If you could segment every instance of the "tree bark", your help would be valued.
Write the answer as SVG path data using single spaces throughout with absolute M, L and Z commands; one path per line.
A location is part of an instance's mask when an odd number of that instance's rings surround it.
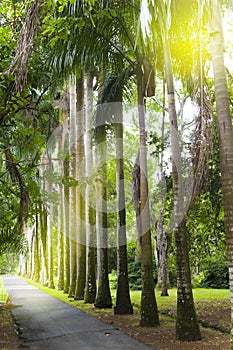
M 64 286 L 64 293 L 68 293 L 69 291 L 70 279 L 70 247 L 71 241 L 70 243 L 69 228 L 69 219 L 70 215 L 69 210 L 69 187 L 67 183 L 67 180 L 65 180 L 63 188 L 63 196 L 64 218 L 64 253 L 65 251 L 64 260 L 64 279 L 65 277 Z M 69 175 L 69 148 L 68 125 L 68 118 L 67 114 L 68 113 L 64 114 L 63 125 L 63 148 L 65 156 L 63 162 L 63 171 L 65 179 L 68 179 Z
M 217 113 L 218 132 L 219 136 L 220 158 L 220 164 L 222 179 L 223 202 L 224 210 L 224 217 L 226 236 L 228 261 L 231 302 L 231 349 L 233 349 L 233 199 L 233 136 L 232 119 L 230 109 L 230 102 L 227 84 L 224 60 L 224 40 L 222 27 L 221 10 L 218 3 L 214 2 L 215 5 L 212 12 L 209 15 L 209 28 L 213 67 Z
M 69 226 L 70 248 L 70 276 L 69 297 L 73 297 L 75 293 L 75 289 L 77 276 L 77 260 L 76 243 L 77 235 L 76 212 L 76 177 L 77 172 L 76 167 L 76 115 L 77 111 L 76 100 L 76 77 L 72 75 L 70 85 L 70 123 L 69 132 L 70 138 L 69 143 L 71 160 L 70 161 L 70 175 L 72 178 L 73 183 L 70 188 L 69 201 Z
M 126 229 L 125 195 L 124 176 L 124 161 L 123 138 L 123 122 L 122 99 L 122 91 L 120 87 L 118 87 L 118 95 L 116 99 L 117 102 L 114 102 L 115 110 L 114 118 L 115 118 L 116 149 L 116 182 L 117 204 L 117 236 L 118 240 L 117 253 L 117 269 L 118 273 L 117 280 L 117 286 L 116 303 L 114 307 L 114 314 L 133 314 L 133 309 L 130 298 L 129 288 L 128 273 L 127 252 Z
M 106 117 L 103 113 L 102 108 L 103 107 L 101 103 L 97 106 L 96 117 L 95 135 L 96 143 L 96 167 L 97 171 L 96 180 L 96 224 L 97 246 L 97 292 L 94 305 L 99 308 L 112 308 L 112 301 L 109 284 L 108 269 L 108 232 L 107 209 L 107 194 L 106 183 L 107 179 L 106 160 L 106 130 L 105 121 Z M 104 67 L 100 73 L 99 102 L 101 102 L 104 79 Z
M 84 184 L 81 183 L 85 175 L 85 167 L 84 134 L 84 77 L 82 71 L 77 83 L 77 121 L 76 119 L 77 127 L 76 131 L 77 133 L 77 155 L 76 159 L 77 163 L 77 179 L 78 183 L 76 196 L 77 196 L 77 237 L 77 276 L 75 292 L 75 300 L 83 300 L 86 282 L 86 238 L 85 215 L 85 198 L 82 196 L 85 196 L 85 191 Z
M 38 218 L 38 214 L 36 214 L 35 231 L 33 243 L 33 279 L 35 283 L 39 282 L 40 265 L 39 254 L 39 231 Z
M 54 289 L 53 261 L 53 215 L 54 217 L 53 208 L 53 204 L 52 200 L 48 203 L 47 216 L 47 227 L 48 247 L 48 288 Z M 48 197 L 52 194 L 53 189 L 53 185 L 50 179 L 46 180 L 45 181 L 45 186 Z M 50 155 L 48 155 L 47 160 L 47 170 L 50 171 L 52 170 L 52 165 L 50 157 Z
M 170 125 L 172 161 L 172 172 L 174 201 L 174 229 L 176 248 L 177 285 L 177 307 L 176 330 L 176 339 L 183 341 L 193 341 L 201 339 L 201 336 L 196 314 L 192 291 L 189 259 L 186 232 L 186 225 L 184 209 L 184 197 L 181 177 L 182 179 L 182 164 L 180 147 L 178 137 L 178 126 L 176 110 L 172 67 L 169 43 L 166 37 L 164 41 L 165 69 L 167 88 Z
M 45 209 L 42 204 L 40 207 L 39 216 L 40 233 L 41 243 L 41 244 L 42 266 L 40 280 L 41 284 L 45 286 L 46 285 L 48 284 L 48 267 L 47 248 L 47 214 Z
M 86 224 L 87 246 L 87 260 L 86 283 L 84 301 L 86 303 L 94 303 L 96 295 L 96 241 L 95 218 L 95 210 L 94 206 L 95 200 L 93 197 L 93 187 L 91 184 L 91 179 L 93 175 L 92 137 L 92 124 L 93 102 L 93 74 L 90 70 L 87 75 L 86 86 L 86 101 L 87 105 L 86 110 L 86 172 L 86 178 L 89 180 L 86 187 Z
M 109 284 L 108 269 L 108 234 L 107 211 L 107 197 L 106 182 L 107 178 L 106 171 L 106 137 L 105 124 L 96 126 L 96 139 L 97 147 L 96 162 L 98 175 L 96 181 L 96 221 L 97 243 L 97 275 L 98 285 L 96 297 L 94 305 L 99 308 L 112 308 L 112 301 Z
M 136 261 L 141 261 L 141 245 L 142 245 L 140 233 L 141 231 L 141 224 L 140 205 L 140 201 L 141 203 L 140 196 L 140 172 L 139 157 L 139 153 L 138 153 L 135 164 L 134 165 L 132 176 L 133 177 L 132 182 L 132 186 L 133 198 L 135 207 L 136 217 L 136 224 L 137 232 L 136 239 L 135 260 Z
M 159 319 L 156 299 L 154 289 L 155 288 L 153 276 L 152 248 L 151 241 L 149 199 L 147 176 L 147 158 L 146 139 L 145 118 L 144 89 L 143 74 L 140 67 L 137 74 L 138 102 L 139 123 L 140 133 L 140 154 L 139 158 L 140 170 L 140 205 L 141 227 L 140 237 L 142 242 L 142 288 L 141 299 L 140 322 L 140 326 L 155 326 L 159 325 Z

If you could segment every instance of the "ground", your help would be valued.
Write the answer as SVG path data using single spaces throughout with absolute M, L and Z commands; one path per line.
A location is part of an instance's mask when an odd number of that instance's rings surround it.
M 139 327 L 138 322 L 139 317 L 138 310 L 134 311 L 134 315 L 121 316 L 112 314 L 112 311 L 95 309 L 95 315 L 104 321 L 110 323 L 137 339 L 150 345 L 158 350 L 218 350 L 229 350 L 229 344 L 230 310 L 230 303 L 228 299 L 224 299 L 220 301 L 217 300 L 213 301 L 200 300 L 196 301 L 196 306 L 199 319 L 201 323 L 202 340 L 196 342 L 186 343 L 175 341 L 175 306 L 171 306 L 167 309 L 160 310 L 160 327 L 152 328 L 143 328 Z M 11 315 L 10 306 L 6 307 L 0 306 L 0 349 L 5 350 L 15 350 L 20 348 L 19 345 L 20 341 L 17 328 Z M 94 313 L 91 305 L 89 312 Z
M 168 310 L 163 310 L 163 315 L 160 315 L 160 327 L 152 328 L 143 328 L 138 326 L 138 320 L 139 316 L 136 311 L 133 316 L 122 316 L 114 315 L 97 311 L 101 319 L 112 324 L 139 340 L 153 347 L 158 350 L 218 350 L 229 350 L 230 343 L 229 338 L 230 316 L 230 303 L 228 300 L 224 300 L 219 304 L 216 302 L 197 301 L 196 305 L 199 321 L 206 327 L 201 326 L 202 340 L 195 342 L 179 342 L 175 340 L 175 308 L 171 308 Z
M 0 305 L 0 349 L 3 350 L 15 350 L 19 349 L 20 340 L 19 339 L 18 330 L 16 324 L 15 324 L 9 307 L 7 306 Z

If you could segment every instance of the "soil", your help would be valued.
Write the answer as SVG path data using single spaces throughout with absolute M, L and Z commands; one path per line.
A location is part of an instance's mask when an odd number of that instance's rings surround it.
M 14 321 L 9 307 L 1 305 L 0 306 L 0 349 L 3 350 L 15 350 L 19 349 L 20 341 L 18 331 L 18 329 Z
M 139 316 L 138 311 L 134 311 L 134 314 L 125 316 L 113 315 L 106 310 L 97 310 L 95 311 L 102 320 L 111 324 L 127 333 L 133 337 L 149 345 L 158 350 L 218 350 L 229 350 L 230 346 L 230 338 L 229 334 L 230 330 L 230 302 L 227 298 L 222 300 L 213 300 L 209 301 L 205 300 L 197 301 L 195 303 L 199 321 L 201 326 L 202 339 L 195 342 L 180 342 L 175 340 L 175 317 L 176 311 L 174 306 L 168 309 L 160 310 L 160 326 L 152 328 L 143 328 L 138 325 Z
M 212 350 L 228 350 L 230 346 L 229 336 L 230 322 L 230 303 L 228 299 L 224 299 L 220 301 L 216 300 L 212 301 L 200 300 L 196 301 L 196 305 L 198 316 L 201 326 L 202 340 L 195 342 L 180 342 L 175 340 L 175 307 L 171 307 L 167 309 L 160 310 L 160 327 L 148 328 L 139 327 L 138 323 L 139 317 L 138 310 L 135 310 L 133 315 L 113 315 L 112 311 L 95 309 L 91 307 L 88 311 L 95 314 L 104 321 L 112 324 L 117 328 L 122 330 L 126 333 L 158 350 L 201 350 L 205 349 Z M 9 307 L 0 306 L 0 349 L 5 350 L 13 350 L 20 349 L 20 338 Z

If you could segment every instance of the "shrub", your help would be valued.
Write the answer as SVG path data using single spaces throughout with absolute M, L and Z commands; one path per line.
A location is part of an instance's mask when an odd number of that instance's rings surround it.
M 130 262 L 128 265 L 128 271 L 129 281 L 129 285 L 131 290 L 141 290 L 142 279 L 141 276 L 141 261 L 133 261 L 135 262 Z M 157 282 L 157 271 L 155 266 L 154 265 L 153 271 L 154 281 L 155 286 Z
M 198 273 L 200 274 L 194 275 L 192 282 L 192 287 L 195 288 L 201 288 L 203 286 L 204 274 L 203 272 Z
M 202 283 L 202 287 L 210 288 L 225 289 L 229 288 L 229 279 L 227 262 L 225 261 L 214 261 L 204 273 L 204 278 Z

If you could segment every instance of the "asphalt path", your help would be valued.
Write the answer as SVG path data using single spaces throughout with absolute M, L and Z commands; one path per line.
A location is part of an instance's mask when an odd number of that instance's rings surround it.
M 20 331 L 21 343 L 22 347 L 34 350 L 38 349 L 69 350 L 101 350 L 105 349 L 138 350 L 151 350 L 151 347 L 145 345 L 127 335 L 123 332 L 118 330 L 111 325 L 105 323 L 97 318 L 91 316 L 70 305 L 55 298 L 33 286 L 16 276 L 4 277 L 4 284 L 8 292 L 13 298 L 13 304 L 12 313 Z

